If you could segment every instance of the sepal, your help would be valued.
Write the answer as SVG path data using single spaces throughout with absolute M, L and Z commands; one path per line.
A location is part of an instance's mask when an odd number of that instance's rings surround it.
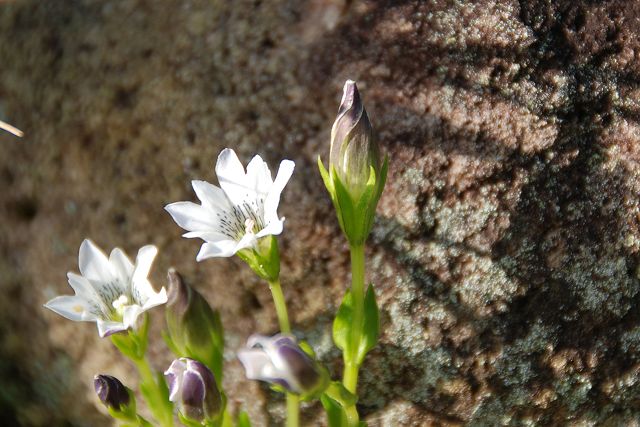
M 271 235 L 258 239 L 257 248 L 247 248 L 237 252 L 238 256 L 249 265 L 249 266 L 258 276 L 267 281 L 272 282 L 278 279 L 280 270 L 280 259 L 277 238 Z

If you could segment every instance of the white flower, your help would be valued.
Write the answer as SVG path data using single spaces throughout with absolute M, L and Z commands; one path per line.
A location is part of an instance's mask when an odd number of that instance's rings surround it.
M 197 261 L 212 257 L 229 257 L 243 249 L 256 247 L 258 238 L 270 235 L 277 235 L 282 233 L 284 218 L 278 218 L 277 211 L 281 193 L 293 173 L 294 163 L 289 160 L 282 160 L 276 177 L 274 181 L 267 165 L 258 154 L 248 164 L 246 171 L 235 153 L 232 149 L 226 148 L 219 155 L 215 169 L 220 188 L 205 181 L 194 180 L 191 184 L 202 205 L 189 202 L 178 202 L 170 204 L 165 207 L 178 225 L 188 231 L 183 236 L 189 238 L 200 238 L 205 241 L 196 257 Z
M 138 316 L 149 309 L 168 301 L 164 287 L 156 294 L 147 278 L 152 263 L 157 253 L 157 248 L 151 244 L 143 247 L 138 251 L 135 266 L 120 248 L 113 249 L 109 257 L 90 240 L 85 239 L 80 246 L 79 255 L 79 267 L 81 275 L 69 272 L 68 277 L 69 284 L 76 293 L 72 296 L 59 296 L 46 303 L 45 307 L 73 321 L 95 321 L 101 338 L 117 332 L 126 330 L 134 325 Z

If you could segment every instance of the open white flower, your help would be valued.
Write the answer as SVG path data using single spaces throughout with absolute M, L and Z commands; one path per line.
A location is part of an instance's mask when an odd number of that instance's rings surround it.
M 138 316 L 150 308 L 167 302 L 167 296 L 164 287 L 157 294 L 147 278 L 152 263 L 157 253 L 157 248 L 151 244 L 143 247 L 138 251 L 135 266 L 120 248 L 113 249 L 109 257 L 92 242 L 86 238 L 79 248 L 79 267 L 81 275 L 69 272 L 68 277 L 69 285 L 75 290 L 75 295 L 59 296 L 46 303 L 45 307 L 73 321 L 95 321 L 101 338 L 117 332 L 126 330 L 134 325 Z
M 196 257 L 197 261 L 212 257 L 229 257 L 243 249 L 256 247 L 258 239 L 270 235 L 277 235 L 282 232 L 284 218 L 278 218 L 277 211 L 281 193 L 293 173 L 294 163 L 289 160 L 282 160 L 276 177 L 274 181 L 267 165 L 258 154 L 249 162 L 246 171 L 233 149 L 226 148 L 219 155 L 215 169 L 220 188 L 205 181 L 193 180 L 191 184 L 202 205 L 190 202 L 178 202 L 170 204 L 165 207 L 178 225 L 188 231 L 183 236 L 189 238 L 200 238 L 205 241 Z

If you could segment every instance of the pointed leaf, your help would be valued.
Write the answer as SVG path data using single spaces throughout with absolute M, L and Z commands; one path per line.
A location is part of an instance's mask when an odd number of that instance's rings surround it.
M 347 290 L 340 306 L 336 314 L 333 324 L 333 340 L 337 347 L 343 351 L 345 360 L 351 360 L 353 350 L 351 349 L 350 338 L 350 333 L 352 325 L 353 309 L 353 299 L 351 291 Z
M 359 344 L 357 359 L 358 366 L 362 363 L 367 353 L 376 345 L 379 335 L 379 310 L 376 301 L 375 292 L 372 284 L 370 284 L 365 295 L 364 308 L 364 321 L 362 337 Z

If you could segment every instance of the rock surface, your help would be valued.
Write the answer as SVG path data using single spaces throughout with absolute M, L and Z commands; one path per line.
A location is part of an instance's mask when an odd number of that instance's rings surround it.
M 632 1 L 363 1 L 335 0 L 283 1 L 97 0 L 46 2 L 32 0 L 0 3 L 0 118 L 26 131 L 24 140 L 0 133 L 0 252 L 1 374 L 0 415 L 23 425 L 109 425 L 91 391 L 91 376 L 100 371 L 136 381 L 132 371 L 107 341 L 98 339 L 94 325 L 69 322 L 41 308 L 55 294 L 70 293 L 64 273 L 77 270 L 77 250 L 82 239 L 89 236 L 105 249 L 121 245 L 131 256 L 144 243 L 161 247 L 152 275 L 156 288 L 164 284 L 165 269 L 173 265 L 220 310 L 228 333 L 227 391 L 234 406 L 248 408 L 257 426 L 281 423 L 283 401 L 260 385 L 247 382 L 233 354 L 251 332 L 273 333 L 277 324 L 268 289 L 236 258 L 194 262 L 199 242 L 180 238 L 181 231 L 161 208 L 171 201 L 194 199 L 190 179 L 214 180 L 213 163 L 222 147 L 233 146 L 245 162 L 257 152 L 275 166 L 282 157 L 296 160 L 296 171 L 279 210 L 288 219 L 281 240 L 283 284 L 297 334 L 306 337 L 337 376 L 341 359 L 329 336 L 329 324 L 348 281 L 348 252 L 315 166 L 317 154 L 327 157 L 329 133 L 345 78 L 357 79 L 373 124 L 390 159 L 390 174 L 368 250 L 368 276 L 376 285 L 383 318 L 381 343 L 368 357 L 361 376 L 360 409 L 372 426 L 469 425 L 633 425 L 640 416 L 640 284 L 638 278 L 640 239 L 640 4 Z M 171 359 L 154 330 L 153 361 L 159 370 Z M 323 423 L 319 406 L 304 410 L 308 423 Z

